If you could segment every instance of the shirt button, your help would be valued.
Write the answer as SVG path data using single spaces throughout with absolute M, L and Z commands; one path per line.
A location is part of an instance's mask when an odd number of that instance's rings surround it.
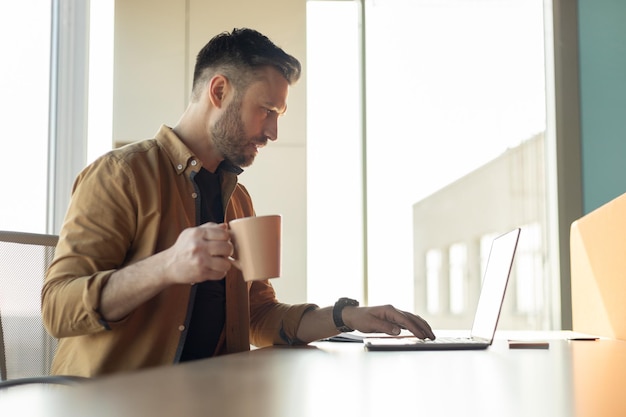
M 178 164 L 177 168 L 178 170 L 182 170 L 183 169 L 183 165 L 182 164 Z
M 196 160 L 192 160 L 191 163 L 192 166 L 196 166 L 197 165 L 197 161 Z
M 197 198 L 198 194 L 197 196 L 197 193 L 193 192 L 195 193 L 192 193 L 192 196 L 194 199 Z
M 185 326 L 184 325 L 180 325 L 178 328 L 178 330 L 182 332 L 183 331 L 185 330 Z

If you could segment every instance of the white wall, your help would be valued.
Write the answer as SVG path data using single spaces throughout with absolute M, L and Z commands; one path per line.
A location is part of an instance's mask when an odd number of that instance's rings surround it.
M 239 27 L 250 27 L 262 32 L 289 53 L 295 56 L 306 66 L 306 0 L 273 0 L 270 4 L 253 0 L 209 1 L 205 0 L 122 0 L 115 3 L 115 46 L 113 116 L 113 142 L 128 142 L 152 137 L 161 124 L 174 125 L 186 107 L 197 52 L 213 35 Z M 252 194 L 258 214 L 278 213 L 283 215 L 284 225 L 283 262 L 283 278 L 273 281 L 279 298 L 286 302 L 302 302 L 306 300 L 306 84 L 304 72 L 302 80 L 291 89 L 288 103 L 289 111 L 279 124 L 279 139 L 261 151 L 253 166 L 247 169 L 239 178 Z

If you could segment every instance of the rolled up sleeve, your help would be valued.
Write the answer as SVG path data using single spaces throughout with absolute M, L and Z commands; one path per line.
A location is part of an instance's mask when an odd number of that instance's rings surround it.
M 274 345 L 289 345 L 302 344 L 303 342 L 298 340 L 296 336 L 302 317 L 306 312 L 319 307 L 317 305 L 308 303 L 300 304 L 291 304 L 279 303 L 276 298 L 274 290 L 269 281 L 255 281 L 251 287 L 250 293 L 251 343 L 258 347 Z
M 137 210 L 133 206 L 132 197 L 134 184 L 131 178 L 125 177 L 123 167 L 112 158 L 106 158 L 89 167 L 78 176 L 73 189 L 71 201 L 55 252 L 55 257 L 48 270 L 42 291 L 42 314 L 45 326 L 50 334 L 57 338 L 87 334 L 107 330 L 110 326 L 103 319 L 99 312 L 101 292 L 110 277 L 126 261 L 126 254 L 131 243 L 136 223 L 135 219 Z

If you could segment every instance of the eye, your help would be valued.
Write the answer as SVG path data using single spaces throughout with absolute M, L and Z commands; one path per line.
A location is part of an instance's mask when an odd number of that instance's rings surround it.
M 271 117 L 278 116 L 278 112 L 272 109 L 268 108 L 264 108 L 263 110 L 265 115 L 265 117 Z
M 273 108 L 267 107 L 261 107 L 262 111 L 266 118 L 267 117 L 275 117 L 277 118 L 283 115 L 285 113 L 283 112 L 279 112 L 278 109 L 271 107 Z

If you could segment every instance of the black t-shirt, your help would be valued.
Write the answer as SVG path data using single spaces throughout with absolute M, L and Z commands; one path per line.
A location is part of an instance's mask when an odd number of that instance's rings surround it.
M 192 292 L 193 308 L 184 347 L 180 358 L 180 362 L 210 357 L 213 355 L 225 322 L 225 278 L 218 281 L 205 281 L 194 286 Z M 201 224 L 208 222 L 220 223 L 224 222 L 224 211 L 222 201 L 219 167 L 215 174 L 202 168 L 193 179 L 198 187 L 200 196 L 201 212 L 200 218 Z

